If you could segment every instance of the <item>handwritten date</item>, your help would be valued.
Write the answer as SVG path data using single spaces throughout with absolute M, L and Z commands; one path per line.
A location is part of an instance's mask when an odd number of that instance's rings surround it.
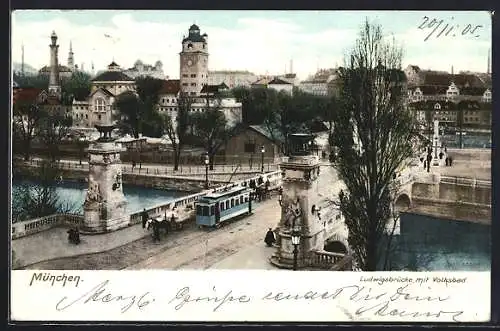
M 459 24 L 455 24 L 453 16 L 447 23 L 442 19 L 431 18 L 427 16 L 422 17 L 422 22 L 417 28 L 424 31 L 429 31 L 424 40 L 424 41 L 428 41 L 433 35 L 437 40 L 437 38 L 451 36 L 451 37 L 462 36 L 471 36 L 478 37 L 481 35 L 479 33 L 483 27 L 483 25 L 478 25 L 468 24 L 464 26 L 460 26 Z

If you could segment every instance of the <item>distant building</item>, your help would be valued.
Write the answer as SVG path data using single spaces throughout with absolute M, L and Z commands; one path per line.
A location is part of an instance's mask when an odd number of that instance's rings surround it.
M 293 83 L 287 81 L 280 78 L 275 78 L 268 82 L 268 87 L 274 89 L 279 92 L 282 91 L 289 94 L 290 95 L 292 95 L 293 91 Z
M 248 71 L 230 71 L 222 70 L 218 71 L 208 71 L 208 85 L 219 85 L 223 83 L 227 85 L 229 89 L 237 87 L 250 87 L 251 83 L 257 79 L 256 75 Z
M 158 79 L 169 79 L 165 75 L 163 71 L 163 66 L 161 61 L 156 61 L 155 65 L 144 64 L 141 60 L 137 60 L 132 68 L 127 69 L 122 72 L 130 77 L 134 79 L 138 77 L 145 76 L 152 77 Z
M 408 79 L 408 104 L 413 110 L 417 112 L 417 118 L 424 123 L 431 121 L 437 120 L 444 126 L 457 127 L 461 121 L 464 126 L 479 126 L 483 127 L 491 125 L 491 110 L 492 94 L 491 77 L 489 80 L 487 75 L 471 73 L 452 74 L 445 72 L 439 72 L 427 70 L 421 70 L 416 66 L 409 66 L 405 69 L 405 73 Z
M 92 128 L 97 124 L 108 124 L 114 121 L 113 116 L 117 110 L 115 102 L 117 98 L 120 94 L 128 92 L 135 93 L 135 83 L 134 79 L 123 73 L 119 65 L 113 61 L 108 67 L 107 71 L 101 73 L 92 79 L 91 84 L 91 94 L 82 100 L 74 99 L 72 106 L 72 114 L 74 126 L 82 128 Z
M 299 89 L 303 91 L 310 94 L 320 96 L 325 96 L 332 95 L 335 91 L 335 81 L 337 80 L 338 74 L 337 69 L 321 69 L 312 76 L 306 80 L 299 83 Z
M 236 157 L 240 159 L 244 159 L 251 167 L 259 168 L 261 164 L 262 153 L 261 152 L 262 146 L 264 146 L 264 163 L 271 163 L 276 162 L 279 158 L 281 149 L 284 143 L 284 139 L 279 131 L 271 132 L 265 125 L 252 125 L 249 126 L 241 132 L 231 137 L 226 144 L 224 150 L 226 156 Z

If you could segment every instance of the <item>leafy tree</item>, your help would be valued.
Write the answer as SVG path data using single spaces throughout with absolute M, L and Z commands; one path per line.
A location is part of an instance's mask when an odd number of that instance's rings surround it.
M 29 87 L 38 88 L 44 90 L 48 90 L 49 76 L 47 75 L 21 75 L 14 73 L 13 78 L 14 81 L 21 87 Z
M 122 133 L 131 133 L 136 139 L 141 134 L 152 137 L 161 137 L 163 130 L 161 126 L 162 120 L 157 108 L 160 91 L 163 85 L 163 80 L 142 76 L 136 79 L 136 93 L 127 91 L 119 95 L 117 98 L 116 104 L 118 111 L 114 116 L 117 125 Z
M 117 96 L 116 105 L 118 112 L 112 116 L 116 122 L 118 128 L 123 134 L 128 133 L 135 137 L 135 138 L 139 138 L 139 134 L 141 133 L 141 117 L 143 108 L 141 108 L 139 104 L 139 100 L 134 92 L 128 91 Z
M 398 186 L 393 175 L 402 168 L 413 154 L 413 142 L 416 135 L 416 127 L 414 118 L 405 106 L 405 77 L 401 69 L 402 50 L 393 43 L 384 41 L 381 26 L 370 24 L 367 19 L 345 66 L 340 72 L 340 87 L 339 103 L 334 122 L 334 132 L 331 141 L 338 154 L 335 161 L 339 178 L 344 182 L 346 189 L 341 191 L 339 195 L 340 208 L 349 231 L 348 241 L 358 268 L 365 271 L 374 271 L 382 258 L 387 247 L 382 243 L 393 208 L 393 195 Z
M 173 149 L 174 157 L 174 171 L 178 170 L 180 155 L 183 147 L 186 143 L 188 133 L 187 131 L 189 123 L 189 112 L 191 108 L 192 100 L 188 97 L 182 94 L 178 99 L 177 109 L 178 108 L 176 119 L 169 114 L 162 114 L 162 123 L 165 134 L 169 137 Z
M 31 153 L 31 147 L 37 128 L 39 125 L 41 120 L 47 115 L 43 108 L 38 103 L 35 96 L 35 99 L 31 100 L 18 100 L 13 106 L 13 136 L 15 140 L 19 139 L 22 146 L 22 150 L 25 161 L 29 160 Z
M 54 113 L 50 113 L 46 116 L 40 121 L 39 136 L 40 140 L 45 144 L 48 150 L 50 157 L 53 162 L 57 160 L 60 156 L 59 146 L 62 140 L 66 139 L 70 131 L 72 123 L 72 117 L 60 114 Z
M 79 100 L 83 100 L 88 97 L 91 91 L 91 78 L 89 74 L 79 71 L 75 71 L 69 79 L 63 81 L 62 88 L 62 94 L 67 96 L 70 105 L 74 99 Z
M 193 121 L 195 126 L 196 134 L 199 137 L 202 144 L 209 156 L 210 170 L 213 170 L 214 160 L 214 156 L 226 140 L 228 136 L 228 132 L 226 128 L 227 121 L 223 113 L 216 109 L 208 109 L 203 112 L 194 114 L 193 117 Z

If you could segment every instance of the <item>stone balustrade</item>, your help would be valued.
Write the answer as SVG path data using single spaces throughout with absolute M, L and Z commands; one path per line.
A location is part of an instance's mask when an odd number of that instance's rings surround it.
M 471 178 L 454 176 L 441 176 L 441 183 L 470 186 L 477 187 L 491 188 L 491 181 L 487 180 L 480 180 L 475 178 Z
M 339 271 L 342 270 L 349 270 L 350 263 L 347 263 L 352 259 L 349 255 L 338 253 L 329 252 L 322 250 L 312 250 L 309 263 L 310 267 L 314 268 L 318 268 L 324 270 L 330 270 L 334 269 Z
M 17 239 L 29 235 L 40 232 L 59 226 L 81 226 L 83 223 L 83 215 L 69 214 L 55 214 L 33 219 L 26 221 L 17 222 L 12 224 L 12 239 Z

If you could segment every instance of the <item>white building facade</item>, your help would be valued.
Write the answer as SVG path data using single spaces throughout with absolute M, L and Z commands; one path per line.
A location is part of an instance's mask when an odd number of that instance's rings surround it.
M 123 73 L 130 77 L 135 79 L 136 77 L 146 76 L 158 79 L 169 79 L 165 75 L 163 70 L 163 66 L 161 61 L 156 61 L 155 65 L 144 64 L 141 60 L 137 60 L 132 68 L 126 69 Z
M 249 87 L 253 82 L 257 80 L 257 76 L 255 74 L 248 71 L 229 71 L 223 70 L 219 71 L 208 71 L 208 85 L 219 85 L 224 83 L 231 89 L 237 87 Z

